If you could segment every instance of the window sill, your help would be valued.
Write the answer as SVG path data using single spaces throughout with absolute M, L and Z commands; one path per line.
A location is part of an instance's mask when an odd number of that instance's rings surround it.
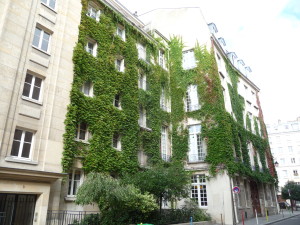
M 38 162 L 36 161 L 32 161 L 31 159 L 21 158 L 16 157 L 12 156 L 9 156 L 5 158 L 5 161 L 10 162 L 21 163 L 34 165 L 38 165 Z
M 44 104 L 40 101 L 35 100 L 25 96 L 22 96 L 22 98 L 23 100 L 31 102 L 39 105 L 43 105 Z
M 152 129 L 145 126 L 140 125 L 140 129 L 143 130 L 148 131 L 152 131 Z
M 32 48 L 33 48 L 49 56 L 51 56 L 50 53 L 47 52 L 41 49 L 40 49 L 37 47 L 33 45 L 32 44 Z
M 64 199 L 65 201 L 70 202 L 74 202 L 76 200 L 76 196 L 65 196 Z
M 113 147 L 113 149 L 115 149 L 117 151 L 121 151 L 122 149 L 121 148 L 117 148 Z
M 53 12 L 57 14 L 57 11 L 49 6 L 42 2 L 41 3 L 42 5 L 49 9 Z M 56 7 L 55 6 L 55 8 L 56 8 Z
M 88 140 L 83 140 L 75 138 L 74 140 L 77 142 L 80 142 L 86 144 L 90 144 Z

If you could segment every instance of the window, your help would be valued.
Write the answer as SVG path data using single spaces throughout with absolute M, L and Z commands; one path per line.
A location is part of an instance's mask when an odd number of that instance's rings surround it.
M 93 95 L 93 86 L 92 82 L 87 81 L 87 82 L 84 83 L 81 88 L 81 91 L 84 95 L 92 97 Z
M 89 40 L 87 43 L 85 48 L 87 52 L 94 56 L 95 58 L 97 55 L 97 43 L 95 41 Z
M 163 160 L 169 162 L 170 160 L 170 155 L 171 157 L 168 144 L 168 128 L 165 126 L 163 126 L 161 130 L 161 155 Z
M 16 129 L 14 135 L 13 143 L 11 152 L 11 156 L 14 156 L 20 158 L 25 158 L 29 159 L 31 157 L 31 153 L 33 141 L 33 136 L 34 136 L 33 132 L 22 130 L 20 129 Z
M 293 174 L 294 176 L 298 176 L 298 171 L 297 170 L 293 170 Z
M 115 148 L 117 150 L 121 151 L 121 137 L 119 133 L 115 133 L 113 136 L 112 144 L 113 148 Z
M 193 175 L 191 180 L 192 180 L 191 194 L 191 198 L 195 200 L 197 203 L 199 207 L 206 207 L 208 206 L 207 201 L 207 192 L 206 183 L 206 179 L 204 175 Z
M 291 154 L 293 151 L 293 150 L 292 146 L 288 146 L 288 149 Z
M 246 206 L 250 205 L 249 204 L 249 198 L 248 185 L 248 181 L 246 180 L 244 180 L 244 184 L 245 194 Z
M 164 51 L 160 49 L 159 51 L 159 55 L 158 62 L 161 67 L 165 69 L 166 69 L 165 56 L 165 52 Z
M 41 100 L 41 93 L 42 83 L 42 79 L 37 77 L 30 74 L 26 74 L 26 76 L 24 84 L 22 96 L 27 97 L 34 100 L 39 101 Z
M 54 10 L 55 10 L 56 2 L 56 0 L 41 0 L 41 2 L 50 8 Z
M 280 165 L 285 165 L 285 159 L 284 158 L 280 158 Z
M 287 170 L 283 170 L 282 173 L 284 178 L 287 178 L 288 176 Z
M 140 106 L 139 111 L 139 123 L 140 127 L 142 127 L 146 128 L 147 126 L 147 124 L 146 111 L 144 107 Z
M 114 102 L 114 106 L 119 109 L 121 109 L 121 105 L 120 96 L 118 93 L 116 96 L 115 94 Z
M 77 128 L 76 133 L 76 138 L 77 140 L 88 141 L 89 136 L 88 127 L 87 129 L 87 124 L 84 123 L 80 123 Z
M 147 82 L 146 75 L 142 74 L 139 74 L 139 78 L 138 85 L 139 88 L 144 90 L 148 90 L 148 89 L 147 85 L 148 86 Z
M 295 163 L 295 158 L 291 158 L 291 163 L 295 164 L 293 163 Z
M 143 45 L 139 43 L 137 43 L 138 54 L 138 58 L 141 59 L 145 60 L 146 62 L 146 47 Z
M 100 19 L 100 17 L 101 11 L 96 7 L 90 3 L 89 2 L 87 16 L 88 16 L 94 19 L 98 22 Z
M 34 36 L 32 44 L 35 47 L 43 51 L 48 53 L 49 51 L 50 37 L 51 37 L 50 33 L 49 33 L 45 31 L 40 28 L 36 27 L 35 30 Z
M 182 60 L 182 65 L 183 69 L 188 70 L 186 69 L 191 69 L 196 67 L 196 61 L 195 57 L 194 50 L 187 50 L 189 51 L 184 51 L 182 57 L 183 57 Z
M 124 72 L 125 68 L 124 67 L 124 59 L 122 58 L 117 58 L 115 62 L 115 66 L 117 71 L 120 72 Z
M 74 170 L 70 173 L 69 174 L 69 179 L 68 192 L 68 196 L 75 196 L 77 193 L 77 191 L 81 183 L 82 171 L 78 170 Z
M 204 161 L 206 154 L 203 141 L 200 134 L 201 134 L 201 125 L 197 124 L 199 125 L 195 125 L 189 126 L 189 149 L 188 156 L 189 162 L 195 162 Z
M 162 90 L 160 98 L 160 108 L 165 111 L 169 112 L 168 101 L 165 93 L 165 89 L 163 87 Z
M 189 85 L 186 94 L 186 111 L 188 112 L 198 110 L 200 109 L 198 97 L 197 85 Z
M 125 31 L 124 27 L 123 27 L 119 25 L 118 27 L 117 25 L 117 28 L 116 32 L 117 36 L 119 36 L 124 42 L 125 40 Z

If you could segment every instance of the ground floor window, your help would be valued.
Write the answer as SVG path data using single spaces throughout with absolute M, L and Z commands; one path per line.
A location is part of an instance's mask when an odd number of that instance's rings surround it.
M 82 173 L 82 171 L 80 170 L 75 170 L 75 169 L 70 173 L 69 174 L 69 179 L 68 192 L 68 196 L 75 196 L 77 193 L 77 191 L 81 183 Z
M 207 192 L 206 179 L 204 175 L 193 175 L 192 177 L 191 198 L 193 199 L 198 203 L 199 207 L 205 207 L 208 205 L 207 202 Z

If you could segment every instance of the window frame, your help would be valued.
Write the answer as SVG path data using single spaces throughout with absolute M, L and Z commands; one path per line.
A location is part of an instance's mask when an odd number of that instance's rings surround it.
M 168 127 L 166 126 L 162 126 L 161 129 L 161 141 L 160 145 L 161 151 L 161 157 L 163 161 L 170 162 L 171 154 L 169 143 L 169 136 Z
M 199 124 L 195 124 L 193 125 L 189 125 L 188 128 L 188 136 L 189 134 L 188 141 L 188 162 L 190 163 L 204 162 L 207 154 L 206 149 L 205 142 L 201 136 L 201 132 L 202 126 Z M 192 138 L 196 138 L 197 139 L 193 141 L 194 143 L 192 144 Z M 191 146 L 195 147 L 196 146 L 196 148 L 191 149 Z M 198 125 L 198 129 L 197 127 Z
M 98 45 L 96 41 L 91 39 L 88 39 L 86 44 L 85 47 L 85 51 L 93 56 L 93 57 L 97 57 L 97 53 Z M 93 51 L 90 51 L 89 44 L 92 44 L 93 45 L 92 50 Z
M 113 103 L 114 107 L 116 107 L 118 109 L 122 109 L 121 104 L 121 98 L 120 94 L 116 94 L 114 98 Z
M 28 72 L 27 71 L 25 78 L 23 88 L 22 94 L 22 98 L 28 100 L 38 103 L 41 103 L 43 100 L 43 93 L 44 79 L 42 77 L 34 75 Z M 39 95 L 38 99 L 34 99 L 33 96 L 34 91 L 35 87 L 37 87 L 39 90 L 38 96 Z M 25 87 L 26 83 L 27 84 L 30 86 L 29 91 L 29 96 L 24 95 Z M 32 76 L 32 78 L 31 83 L 27 83 L 26 80 L 27 76 Z M 37 86 L 35 84 L 36 79 L 40 79 L 41 81 L 40 87 Z
M 100 9 L 92 2 L 89 2 L 88 5 L 88 7 L 86 15 L 91 18 L 96 20 L 98 22 L 100 21 L 100 17 L 102 13 Z M 90 13 L 91 11 L 89 10 L 91 9 L 95 10 L 95 19 Z
M 125 71 L 125 61 L 123 57 L 117 57 L 115 61 L 115 68 L 117 72 L 124 73 Z M 120 65 L 117 63 L 120 62 Z
M 121 38 L 124 42 L 126 41 L 126 37 L 125 28 L 123 26 L 119 25 L 117 25 L 116 31 L 116 35 Z
M 146 46 L 141 43 L 137 43 L 136 46 L 137 44 L 138 55 L 138 59 L 143 59 L 141 60 L 147 61 L 147 51 Z
M 57 5 L 57 0 L 54 0 L 55 4 L 54 2 L 54 7 L 51 7 L 49 3 L 50 3 L 51 0 L 45 0 L 47 2 L 43 2 L 45 1 L 43 0 L 41 0 L 41 3 L 47 7 L 54 11 L 56 11 Z
M 76 141 L 87 142 L 89 141 L 90 135 L 88 128 L 88 125 L 86 123 L 82 122 L 77 124 L 76 133 L 75 139 Z M 85 131 L 84 132 L 84 139 L 82 139 L 80 138 L 81 130 Z M 85 125 L 86 127 L 86 129 L 82 129 L 81 126 L 81 125 Z
M 185 70 L 193 69 L 197 67 L 197 61 L 196 61 L 194 49 L 188 49 L 190 50 L 183 51 L 182 54 L 182 68 Z
M 11 148 L 10 156 L 17 159 L 27 160 L 31 160 L 34 146 L 35 138 L 35 132 L 25 129 L 16 127 L 15 130 L 13 138 L 13 140 Z M 28 157 L 22 157 L 23 152 L 24 148 L 24 144 L 27 144 L 25 143 L 30 143 L 30 147 Z M 17 155 L 12 155 L 13 149 L 15 142 L 15 141 L 20 143 L 19 146 L 18 151 L 17 149 L 18 153 Z M 31 133 L 31 142 L 26 142 L 25 139 L 26 132 Z M 15 137 L 17 129 L 18 130 L 22 132 L 21 135 L 20 140 L 16 140 Z
M 44 29 L 44 28 L 37 25 L 35 28 L 33 37 L 32 42 L 32 46 L 40 51 L 41 51 L 47 54 L 50 54 L 51 48 L 51 43 L 52 35 L 53 33 L 48 30 Z M 49 38 L 47 46 L 47 50 L 42 49 L 42 48 L 44 37 L 45 34 L 49 35 Z M 42 31 L 41 32 L 38 38 L 38 45 L 35 45 L 34 42 L 36 35 L 37 37 L 36 31 L 38 30 Z
M 77 193 L 78 189 L 82 183 L 83 181 L 83 171 L 79 169 L 73 169 L 71 173 L 67 174 L 69 175 L 68 180 L 68 184 L 67 197 L 75 197 Z M 79 172 L 80 178 L 81 179 L 77 180 L 75 180 L 75 176 L 76 172 Z M 75 191 L 75 195 L 74 192 L 74 186 L 76 185 L 74 185 L 76 181 L 80 182 L 79 183 L 79 185 L 77 185 Z M 70 179 L 70 175 L 72 176 L 71 181 Z M 70 184 L 71 182 L 71 186 L 70 188 Z
M 204 174 L 193 174 L 191 178 L 191 190 L 190 195 L 192 199 L 196 199 L 197 200 L 197 204 L 199 208 L 208 208 L 208 200 L 207 185 L 206 178 Z M 203 190 L 203 192 L 200 191 Z
M 93 83 L 91 81 L 87 81 L 83 83 L 80 89 L 80 90 L 84 95 L 88 97 L 92 97 L 94 96 L 93 89 Z M 86 84 L 90 84 L 88 88 L 88 92 L 90 93 L 86 94 L 85 92 Z
M 186 112 L 190 112 L 198 110 L 201 108 L 199 100 L 198 90 L 198 86 L 196 85 L 189 85 L 187 88 L 185 99 L 185 110 Z
M 143 73 L 139 73 L 138 86 L 138 88 L 143 90 L 146 91 L 147 91 L 147 85 L 148 87 L 147 82 L 147 76 Z
M 112 139 L 112 147 L 118 151 L 121 151 L 122 150 L 121 139 L 121 135 L 118 133 L 114 133 Z M 115 142 L 116 143 L 116 147 L 115 144 Z M 116 139 L 116 142 L 115 141 Z
M 163 49 L 159 49 L 158 56 L 158 63 L 163 69 L 167 69 L 166 64 L 166 60 L 165 51 Z

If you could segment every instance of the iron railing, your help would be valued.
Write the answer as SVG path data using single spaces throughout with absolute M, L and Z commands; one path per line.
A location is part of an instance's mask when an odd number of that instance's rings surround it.
M 100 216 L 98 212 L 90 211 L 64 211 L 48 210 L 47 214 L 46 225 L 99 225 L 99 220 Z

